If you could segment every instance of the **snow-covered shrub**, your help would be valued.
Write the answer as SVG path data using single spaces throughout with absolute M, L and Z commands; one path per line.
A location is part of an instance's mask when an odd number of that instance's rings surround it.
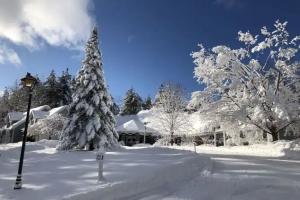
M 120 142 L 119 140 L 119 145 L 121 146 L 125 146 L 125 142 L 121 140 Z
M 171 137 L 169 136 L 165 136 L 161 138 L 156 141 L 153 145 L 154 146 L 169 146 L 170 144 Z
M 59 114 L 55 114 L 43 119 L 42 119 L 37 122 L 29 127 L 28 132 L 28 136 L 32 136 L 38 139 L 58 139 L 59 137 L 59 133 L 60 133 L 67 118 Z

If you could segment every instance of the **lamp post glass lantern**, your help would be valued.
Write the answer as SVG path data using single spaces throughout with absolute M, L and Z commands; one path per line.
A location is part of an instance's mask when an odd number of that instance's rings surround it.
M 37 81 L 38 80 L 34 77 L 30 75 L 32 74 L 28 73 L 27 74 L 24 78 L 21 79 L 21 83 L 23 86 L 23 87 L 31 89 L 33 89 L 34 85 L 35 85 Z
M 28 104 L 26 118 L 24 131 L 22 144 L 20 158 L 18 170 L 18 172 L 15 184 L 14 189 L 21 189 L 22 187 L 22 172 L 23 164 L 25 149 L 27 133 L 29 120 L 30 109 L 31 105 L 32 93 L 33 88 L 35 85 L 37 81 L 37 79 L 30 75 L 32 74 L 28 73 L 27 74 L 24 78 L 21 79 L 21 83 L 23 86 L 23 87 L 28 89 L 29 96 L 28 97 Z

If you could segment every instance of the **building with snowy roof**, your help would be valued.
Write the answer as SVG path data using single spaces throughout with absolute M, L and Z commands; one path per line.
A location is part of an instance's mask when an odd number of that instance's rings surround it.
M 158 137 L 158 135 L 157 131 L 149 127 L 147 127 L 147 123 L 146 122 L 142 122 L 137 116 L 132 117 L 134 118 L 116 127 L 116 129 L 119 135 L 119 141 L 123 141 L 124 145 L 131 146 L 136 144 L 143 143 L 154 144 Z M 119 121 L 125 120 L 121 117 L 123 116 L 118 116 Z M 129 119 L 127 115 L 123 117 Z
M 25 126 L 26 117 L 26 113 L 18 112 L 10 112 L 7 117 L 8 121 L 7 125 L 4 128 L 0 129 L 0 143 L 9 143 L 18 142 L 22 140 L 24 130 Z M 29 124 L 32 125 L 38 121 L 38 120 L 46 118 L 54 114 L 66 113 L 66 106 L 64 106 L 52 109 L 47 105 L 46 105 L 30 109 L 30 120 Z
M 9 112 L 7 115 L 6 121 L 7 121 L 6 127 L 8 127 L 22 119 L 24 117 L 24 113 L 22 112 Z

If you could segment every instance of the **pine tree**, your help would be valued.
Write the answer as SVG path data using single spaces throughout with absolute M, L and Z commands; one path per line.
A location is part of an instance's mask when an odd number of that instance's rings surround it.
M 91 34 L 91 36 L 86 45 L 85 54 L 85 58 L 83 61 L 82 66 L 76 78 L 76 81 L 73 98 L 69 108 L 69 120 L 65 125 L 62 132 L 58 149 L 63 150 L 67 150 L 77 146 L 77 147 L 82 148 L 86 145 L 93 144 L 95 147 L 100 149 L 113 147 L 117 144 L 118 135 L 115 129 L 115 121 L 114 116 L 110 109 L 112 105 L 112 101 L 111 96 L 108 92 L 104 77 L 102 60 L 98 45 L 98 37 L 97 30 L 95 27 Z
M 7 88 L 6 87 L 1 98 L 1 103 L 5 105 L 9 106 L 9 92 Z
M 60 91 L 59 84 L 57 80 L 56 75 L 54 70 L 52 70 L 45 83 L 44 82 L 45 90 L 45 104 L 49 105 L 52 108 L 57 107 L 61 105 L 62 96 L 60 95 Z
M 68 69 L 67 67 L 66 71 L 63 71 L 61 77 L 59 77 L 59 91 L 61 98 L 61 105 L 69 105 L 72 101 L 72 77 L 69 73 Z
M 143 108 L 143 110 L 148 110 L 152 108 L 152 100 L 150 96 L 148 96 L 145 101 L 144 101 L 142 106 Z
M 2 96 L 0 98 L 0 129 L 4 124 L 5 126 L 5 119 L 8 113 L 11 109 L 9 103 L 9 93 L 7 88 L 5 88 L 5 89 Z
M 113 104 L 111 108 L 111 110 L 114 115 L 118 115 L 120 112 L 120 108 L 116 102 L 115 101 L 113 97 L 111 95 L 111 97 Z
M 22 112 L 26 111 L 28 99 L 28 91 L 24 88 L 19 86 L 18 81 L 16 81 L 14 86 L 10 88 L 9 102 L 9 106 L 10 106 L 12 111 L 18 111 Z
M 46 98 L 45 92 L 46 90 L 44 85 L 40 79 L 39 78 L 37 74 L 35 77 L 37 80 L 36 84 L 35 85 L 33 90 L 32 101 L 32 107 L 36 107 L 44 105 L 47 105 L 48 101 Z
M 135 92 L 133 88 L 130 88 L 126 93 L 125 97 L 123 101 L 123 106 L 122 110 L 121 115 L 132 115 L 137 114 L 140 110 L 141 112 L 142 106 L 142 100 L 140 96 Z

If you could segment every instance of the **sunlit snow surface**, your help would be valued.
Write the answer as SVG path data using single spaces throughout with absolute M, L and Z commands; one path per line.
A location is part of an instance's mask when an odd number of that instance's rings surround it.
M 266 145 L 257 145 L 245 147 L 224 147 L 202 146 L 197 147 L 198 154 L 194 154 L 192 146 L 167 148 L 153 147 L 146 145 L 141 145 L 107 153 L 105 158 L 104 175 L 107 181 L 97 184 L 97 164 L 95 158 L 95 152 L 78 151 L 58 152 L 54 149 L 56 142 L 44 140 L 36 143 L 28 143 L 24 165 L 23 190 L 14 191 L 13 189 L 20 150 L 20 143 L 14 144 L 0 145 L 0 200 L 14 199 L 35 200 L 82 199 L 91 200 L 95 199 L 146 200 L 199 200 L 253 200 L 265 200 L 269 199 L 276 200 L 295 200 L 300 198 L 300 160 L 296 160 L 295 152 L 284 157 L 285 153 L 298 146 L 284 141 Z
M 36 143 L 27 143 L 23 172 L 23 189 L 19 190 L 13 190 L 19 159 L 21 143 L 14 144 L 0 145 L 0 200 L 15 199 L 30 200 L 87 199 L 99 199 L 99 195 L 104 199 L 118 199 L 127 197 L 159 188 L 172 188 L 172 183 L 191 179 L 196 172 L 201 171 L 208 161 L 208 158 L 199 156 L 190 152 L 165 148 L 156 148 L 144 146 L 127 148 L 112 152 L 107 152 L 105 157 L 104 174 L 107 182 L 97 183 L 97 171 L 96 152 L 80 151 L 72 151 L 60 152 L 55 150 L 56 142 L 44 140 Z

